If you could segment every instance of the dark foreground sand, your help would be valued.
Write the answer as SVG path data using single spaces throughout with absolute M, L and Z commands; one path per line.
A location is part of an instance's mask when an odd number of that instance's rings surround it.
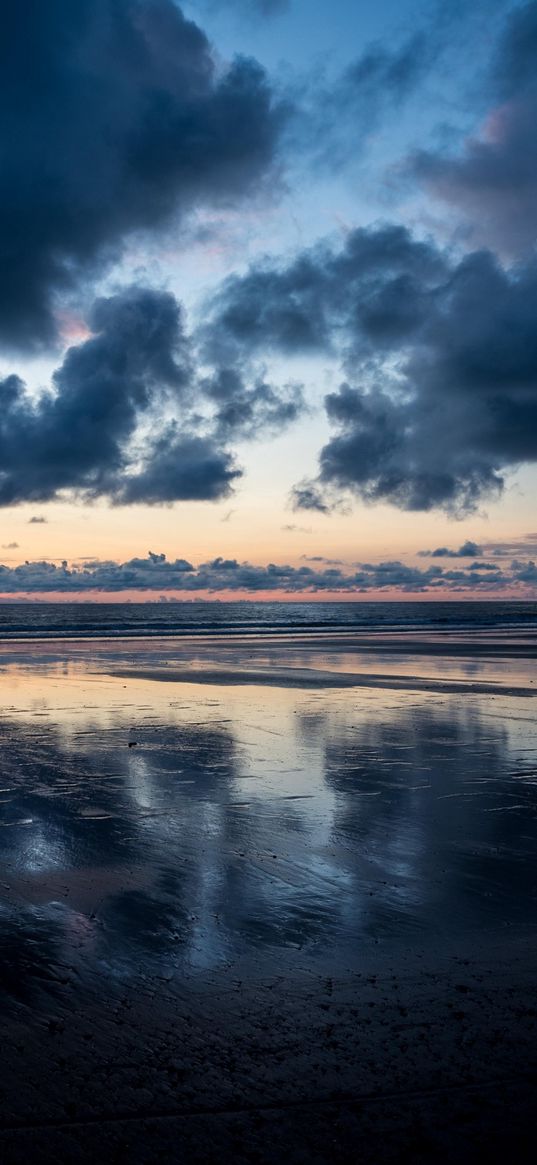
M 3 1161 L 310 1161 L 433 1162 L 493 1160 L 534 1161 L 537 1010 L 533 944 L 515 943 L 512 951 L 492 949 L 416 965 L 373 963 L 369 971 L 330 976 L 293 977 L 172 985 L 153 975 L 103 994 L 98 1003 L 77 999 L 77 980 L 63 986 L 61 1003 L 42 1004 L 35 1015 L 20 1015 L 1 1025 L 4 1062 L 0 1147 Z
M 325 643 L 320 650 L 280 642 L 274 649 L 198 649 L 194 673 L 184 664 L 189 647 L 50 647 L 37 658 L 10 645 L 0 671 L 2 770 L 0 784 L 0 1029 L 3 1069 L 0 1085 L 0 1161 L 5 1162 L 338 1162 L 534 1162 L 537 1143 L 534 1112 L 537 1075 L 536 899 L 537 791 L 537 728 L 531 692 L 536 664 L 504 647 L 497 659 L 461 654 L 398 653 L 393 662 Z M 320 682 L 286 684 L 289 667 L 320 675 Z M 247 668 L 273 672 L 271 685 L 240 676 Z M 338 676 L 355 674 L 360 683 L 339 683 Z M 234 680 L 218 682 L 223 668 Z

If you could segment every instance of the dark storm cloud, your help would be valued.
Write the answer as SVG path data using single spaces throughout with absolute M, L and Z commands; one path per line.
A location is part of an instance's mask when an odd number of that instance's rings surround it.
M 388 225 L 351 231 L 342 247 L 323 243 L 295 257 L 286 267 L 266 261 L 253 266 L 243 277 L 230 277 L 213 298 L 206 327 L 207 351 L 227 359 L 261 351 L 292 355 L 311 351 L 342 362 L 348 379 L 325 399 L 326 411 L 335 433 L 321 451 L 319 477 L 296 486 L 293 496 L 294 507 L 326 513 L 348 490 L 369 501 L 386 501 L 412 511 L 439 507 L 457 513 L 474 510 L 483 498 L 500 494 L 506 471 L 537 459 L 537 261 L 532 255 L 527 262 L 505 270 L 491 252 L 474 252 L 457 261 L 430 242 L 417 241 L 405 228 Z
M 219 368 L 212 377 L 203 380 L 202 389 L 215 406 L 215 424 L 218 435 L 224 440 L 232 434 L 240 433 L 244 437 L 252 439 L 258 434 L 267 435 L 278 432 L 297 419 L 303 413 L 305 406 L 302 386 L 295 384 L 286 385 L 282 390 L 276 392 L 275 388 L 258 377 L 251 386 L 246 382 L 244 373 L 236 368 Z
M 70 565 L 65 561 L 58 565 L 50 562 L 27 562 L 13 568 L 0 564 L 0 592 L 4 594 L 91 591 L 118 592 L 131 589 L 159 593 L 171 591 L 192 595 L 201 591 L 217 594 L 244 591 L 254 594 L 266 591 L 293 593 L 336 592 L 358 594 L 381 590 L 405 593 L 424 593 L 447 590 L 456 593 L 471 591 L 494 593 L 505 588 L 537 587 L 537 569 L 533 562 L 515 560 L 510 567 L 502 569 L 475 562 L 467 568 L 447 570 L 437 564 L 421 569 L 398 562 L 364 563 L 351 572 L 342 571 L 337 565 L 320 570 L 311 567 L 269 563 L 266 567 L 219 557 L 196 567 L 185 559 L 168 561 L 163 553 L 150 552 L 145 559 L 135 558 L 123 563 L 111 561 L 91 561 L 78 565 Z
M 200 376 L 195 365 L 193 339 L 186 334 L 180 306 L 172 293 L 134 286 L 95 302 L 88 320 L 91 331 L 89 338 L 66 352 L 62 365 L 54 372 L 52 390 L 31 398 L 21 380 L 13 374 L 0 383 L 0 505 L 53 500 L 64 490 L 92 499 L 103 495 L 117 504 L 166 503 L 178 500 L 215 500 L 228 496 L 240 472 L 228 442 L 276 433 L 298 418 L 304 407 L 301 389 L 294 384 L 278 391 L 262 380 L 250 384 L 242 373 L 219 369 L 210 376 Z M 46 520 L 35 516 L 32 523 Z
M 52 500 L 61 489 L 74 489 L 94 496 L 115 491 L 117 479 L 126 468 L 125 446 L 134 433 L 139 419 L 156 401 L 163 406 L 167 397 L 179 401 L 191 374 L 179 310 L 172 295 L 135 288 L 123 294 L 96 301 L 89 321 L 93 334 L 86 342 L 69 349 L 53 378 L 54 390 L 34 400 L 27 395 L 19 377 L 11 376 L 0 384 L 0 504 L 7 505 L 26 500 Z
M 534 321 L 537 304 L 537 265 L 535 260 L 510 272 L 503 270 L 489 253 L 475 253 L 452 267 L 449 278 L 430 292 L 424 286 L 419 297 L 425 308 L 417 326 L 413 319 L 398 341 L 389 345 L 390 357 L 383 362 L 375 358 L 373 370 L 365 366 L 363 341 L 359 337 L 353 353 L 358 380 L 363 375 L 367 386 L 344 386 L 326 398 L 327 414 L 338 431 L 320 453 L 320 481 L 332 486 L 349 487 L 370 501 L 383 499 L 410 510 L 430 509 L 439 506 L 454 512 L 472 511 L 483 497 L 500 493 L 505 470 L 537 459 L 537 348 Z M 389 360 L 398 364 L 390 383 Z
M 537 115 L 537 2 L 533 1 L 509 12 L 494 59 L 488 86 L 489 110 L 479 135 L 469 139 L 459 154 L 425 151 L 416 152 L 412 160 L 411 169 L 433 194 L 451 205 L 465 222 L 467 235 L 473 243 L 491 245 L 508 254 L 525 256 L 534 248 L 537 237 L 537 152 L 535 134 Z
M 323 242 L 297 255 L 287 266 L 268 259 L 252 265 L 244 276 L 231 276 L 217 289 L 208 305 L 209 321 L 205 328 L 206 354 L 213 360 L 232 363 L 246 352 L 320 353 L 336 351 L 340 334 L 348 340 L 354 331 L 376 345 L 389 346 L 406 337 L 411 330 L 419 327 L 428 309 L 428 296 L 449 273 L 448 262 L 438 249 L 428 242 L 416 242 L 405 228 L 389 224 L 375 229 L 359 229 L 349 232 L 342 248 Z
M 451 549 L 444 547 L 438 547 L 432 550 L 422 550 L 417 552 L 419 557 L 448 558 L 474 558 L 483 553 L 483 548 L 471 540 L 467 540 L 457 549 Z
M 215 443 L 214 438 L 194 435 L 181 436 L 174 425 L 155 442 L 146 466 L 137 474 L 129 475 L 115 488 L 113 498 L 116 504 L 146 503 L 153 504 L 178 500 L 204 500 L 215 501 L 230 495 L 234 481 L 241 476 L 241 471 L 236 467 L 233 455 Z
M 0 120 L 2 144 L 0 249 L 3 277 L 0 298 L 0 338 L 6 343 L 26 347 L 55 338 L 54 305 L 56 297 L 69 290 L 101 264 L 118 257 L 123 241 L 134 232 L 150 231 L 199 202 L 221 203 L 246 191 L 262 179 L 272 159 L 281 119 L 262 69 L 254 61 L 238 57 L 226 71 L 218 71 L 205 35 L 172 0 L 7 0 L 2 7 L 0 63 Z

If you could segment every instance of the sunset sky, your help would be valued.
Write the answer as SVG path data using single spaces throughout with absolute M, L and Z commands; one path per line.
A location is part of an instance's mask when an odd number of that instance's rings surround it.
M 0 293 L 0 595 L 5 597 L 154 598 L 164 597 L 529 598 L 537 596 L 537 255 L 537 3 L 517 5 L 499 0 L 195 0 L 6 0 L 2 8 L 0 236 L 4 272 Z

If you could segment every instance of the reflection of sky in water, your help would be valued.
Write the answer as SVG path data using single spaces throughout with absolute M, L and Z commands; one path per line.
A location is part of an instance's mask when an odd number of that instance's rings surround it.
M 532 701 L 503 696 L 454 695 L 368 689 L 292 690 L 276 687 L 179 684 L 99 676 L 74 657 L 36 667 L 6 666 L 0 674 L 2 772 L 0 784 L 1 935 L 3 947 L 28 976 L 38 978 L 53 958 L 83 959 L 84 965 L 123 975 L 157 964 L 167 975 L 183 969 L 216 967 L 263 955 L 263 966 L 276 966 L 280 952 L 301 950 L 301 959 L 328 958 L 348 964 L 369 944 L 423 943 L 464 931 L 520 925 L 535 917 L 531 872 L 536 843 L 537 739 Z
M 94 641 L 0 643 L 0 668 L 9 667 L 13 685 L 25 684 L 28 664 L 47 664 L 50 675 L 69 676 L 78 662 L 96 673 L 93 677 L 100 687 L 113 682 L 111 677 L 104 678 L 101 672 L 128 664 L 147 666 L 163 663 L 202 670 L 208 667 L 278 669 L 282 666 L 307 668 L 326 672 L 413 676 L 435 680 L 477 680 L 523 686 L 537 683 L 537 637 L 528 631 L 522 635 L 497 629 L 493 631 L 464 633 L 406 633 L 332 634 L 328 637 L 306 635 L 238 637 Z M 106 699 L 100 700 L 106 712 Z

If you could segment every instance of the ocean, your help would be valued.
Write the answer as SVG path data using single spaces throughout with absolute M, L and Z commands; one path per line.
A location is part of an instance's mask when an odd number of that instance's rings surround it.
M 0 605 L 0 640 L 43 639 L 94 639 L 101 638 L 224 635 L 244 632 L 259 635 L 303 631 L 325 633 L 332 631 L 418 630 L 465 631 L 495 629 L 531 629 L 537 627 L 537 602 L 502 601 L 410 602 L 310 602 L 204 601 L 182 602 L 169 601 L 144 603 L 120 602 L 101 603 L 77 602 L 6 602 Z

